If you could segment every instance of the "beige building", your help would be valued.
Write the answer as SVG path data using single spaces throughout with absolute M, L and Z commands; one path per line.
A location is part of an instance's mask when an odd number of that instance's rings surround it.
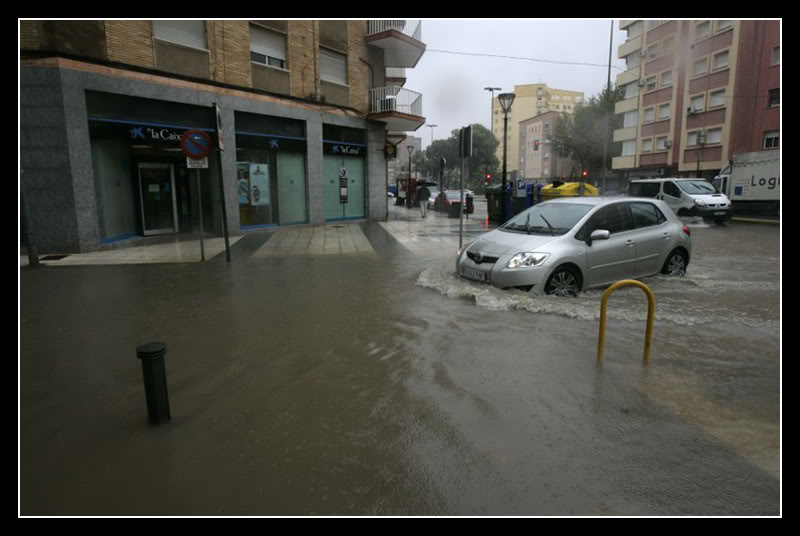
M 519 123 L 519 145 L 518 149 L 520 157 L 519 177 L 525 179 L 532 179 L 539 183 L 545 183 L 557 179 L 569 179 L 572 175 L 580 173 L 580 163 L 568 157 L 561 157 L 553 150 L 551 142 L 555 128 L 555 123 L 560 113 L 553 111 L 539 115 Z
M 519 123 L 523 121 L 546 112 L 573 113 L 577 105 L 583 102 L 585 95 L 581 92 L 550 88 L 545 84 L 516 85 L 513 90 L 516 96 L 508 117 L 507 162 L 507 171 L 511 173 L 522 169 L 520 162 L 519 139 Z M 498 98 L 494 97 L 492 105 L 492 131 L 500 142 L 498 149 L 497 156 L 501 163 L 503 159 L 503 144 L 504 114 Z

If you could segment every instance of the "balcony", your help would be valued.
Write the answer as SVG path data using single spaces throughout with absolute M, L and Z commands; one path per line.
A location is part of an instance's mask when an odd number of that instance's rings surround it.
M 421 21 L 403 20 L 369 20 L 366 40 L 367 44 L 384 49 L 384 62 L 386 67 L 403 68 L 414 68 L 425 51 L 426 46 L 421 40 Z
M 388 131 L 415 131 L 425 123 L 425 119 L 422 115 L 422 94 L 396 86 L 370 89 L 370 107 L 368 115 L 368 119 L 374 120 L 386 123 Z

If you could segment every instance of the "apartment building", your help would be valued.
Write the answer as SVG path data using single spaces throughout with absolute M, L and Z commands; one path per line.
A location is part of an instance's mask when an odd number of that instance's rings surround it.
M 554 111 L 544 113 L 519 123 L 519 145 L 518 150 L 520 157 L 519 177 L 544 184 L 553 181 L 573 178 L 578 179 L 581 172 L 580 162 L 570 157 L 562 157 L 553 149 L 551 141 L 555 130 L 555 125 L 560 113 Z
M 627 41 L 618 48 L 618 57 L 626 60 L 627 70 L 617 76 L 617 85 L 625 88 L 625 99 L 616 104 L 616 113 L 623 116 L 624 127 L 614 132 L 614 142 L 622 142 L 622 154 L 613 158 L 612 167 L 629 177 L 672 176 L 713 178 L 734 154 L 764 150 L 779 151 L 780 123 L 780 21 L 698 20 L 621 20 L 620 29 L 627 31 Z
M 201 211 L 206 232 L 221 233 L 223 197 L 228 229 L 233 233 L 282 225 L 317 224 L 344 219 L 380 220 L 386 218 L 386 144 L 424 125 L 421 94 L 405 88 L 403 70 L 416 66 L 425 50 L 419 21 L 387 20 L 133 20 L 52 21 L 24 20 L 20 22 L 20 133 L 21 181 L 33 224 L 35 243 L 45 252 L 86 252 L 153 235 L 199 232 Z M 184 133 L 191 128 L 214 134 L 221 122 L 221 152 L 211 151 L 207 169 L 190 169 L 179 145 Z M 339 173 L 345 168 L 349 190 L 348 204 L 339 203 Z
M 584 101 L 584 94 L 580 92 L 550 88 L 545 84 L 516 85 L 514 89 L 515 99 L 508 117 L 507 150 L 507 172 L 516 173 L 523 169 L 520 163 L 519 140 L 520 136 L 519 123 L 530 118 L 547 112 L 566 113 L 573 113 L 576 107 Z M 499 161 L 503 161 L 503 146 L 504 114 L 498 98 L 494 97 L 492 104 L 492 131 L 500 142 L 497 153 Z

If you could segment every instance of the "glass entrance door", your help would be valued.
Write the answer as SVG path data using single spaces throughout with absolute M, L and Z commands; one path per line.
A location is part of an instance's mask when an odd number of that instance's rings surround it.
M 323 161 L 323 167 L 325 190 L 325 217 L 327 221 L 350 219 L 362 219 L 366 217 L 365 200 L 365 194 L 364 159 L 348 156 L 341 156 L 325 155 Z M 345 205 L 340 203 L 340 184 L 339 173 L 342 168 L 347 169 L 348 185 L 348 201 Z
M 172 164 L 155 164 L 141 163 L 138 165 L 139 189 L 142 212 L 142 218 L 144 235 L 152 235 L 172 233 L 178 232 L 174 171 Z

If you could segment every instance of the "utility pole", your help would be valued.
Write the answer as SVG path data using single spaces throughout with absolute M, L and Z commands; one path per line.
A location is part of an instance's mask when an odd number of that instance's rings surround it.
M 606 123 L 604 131 L 604 142 L 603 165 L 603 173 L 602 190 L 604 194 L 607 186 L 606 180 L 607 174 L 608 144 L 608 133 L 610 125 L 609 122 L 610 114 L 606 114 Z M 609 53 L 608 71 L 607 82 L 607 97 L 611 97 L 610 85 L 611 73 L 611 64 L 613 40 L 613 32 L 614 22 L 612 19 L 610 32 Z

